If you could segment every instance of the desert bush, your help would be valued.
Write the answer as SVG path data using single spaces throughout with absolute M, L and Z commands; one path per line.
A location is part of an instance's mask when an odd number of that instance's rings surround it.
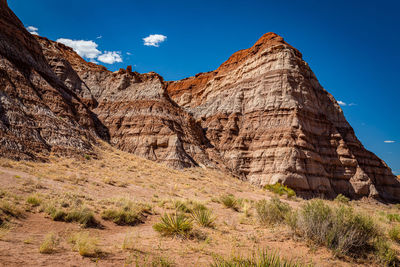
M 285 218 L 291 210 L 290 206 L 286 203 L 282 202 L 277 198 L 274 198 L 268 201 L 264 199 L 257 202 L 255 206 L 258 219 L 261 223 L 267 225 L 276 224 L 284 222 Z
M 386 215 L 387 219 L 391 222 L 400 222 L 400 214 L 394 213 L 392 214 L 390 213 Z
M 22 215 L 24 215 L 22 210 L 13 204 L 5 200 L 0 200 L 0 219 L 3 220 L 7 220 L 7 217 L 12 216 L 10 217 L 19 218 L 24 216 Z
M 192 210 L 191 213 L 192 218 L 200 225 L 204 227 L 214 228 L 214 222 L 216 218 L 212 215 L 212 211 L 207 209 L 203 209 L 198 207 Z
M 338 194 L 334 200 L 335 201 L 339 203 L 341 203 L 345 204 L 349 203 L 350 199 L 347 197 L 341 194 Z
M 74 209 L 67 213 L 65 216 L 64 220 L 67 222 L 75 222 L 80 223 L 83 227 L 87 228 L 88 227 L 95 227 L 99 226 L 99 222 L 95 219 L 93 212 L 88 208 L 84 207 L 79 209 Z
M 234 196 L 230 194 L 231 195 L 224 195 L 220 197 L 220 201 L 226 208 L 230 208 L 236 211 L 239 211 L 238 201 L 237 200 Z
M 174 207 L 177 212 L 181 212 L 188 213 L 191 211 L 187 204 L 183 201 L 179 200 L 175 200 L 173 203 Z
M 321 200 L 312 200 L 304 205 L 300 211 L 296 213 L 295 218 L 288 216 L 289 224 L 296 233 L 320 244 L 324 245 L 333 250 L 338 254 L 355 254 L 370 249 L 370 246 L 379 235 L 379 230 L 371 218 L 357 213 L 350 207 L 342 206 L 332 209 Z
M 165 214 L 161 217 L 161 221 L 160 222 L 153 225 L 153 229 L 158 232 L 165 236 L 173 236 L 188 237 L 193 228 L 192 221 L 183 214 L 181 213 L 172 213 L 170 214 Z
M 390 238 L 394 241 L 398 243 L 400 243 L 400 225 L 396 225 L 394 226 L 389 230 L 388 234 Z
M 286 194 L 288 198 L 296 196 L 296 194 L 294 190 L 286 186 L 281 184 L 282 183 L 276 183 L 272 185 L 265 185 L 264 188 L 276 194 L 281 195 L 279 196 Z
M 27 199 L 26 202 L 32 206 L 35 207 L 40 206 L 42 202 L 42 200 L 38 194 L 32 194 L 34 195 L 30 195 Z
M 76 222 L 80 224 L 85 228 L 90 227 L 97 227 L 101 224 L 95 219 L 93 212 L 88 207 L 77 208 L 73 208 L 68 210 L 61 208 L 56 207 L 53 203 L 45 207 L 44 211 L 55 221 L 72 222 Z
M 50 233 L 46 235 L 45 239 L 39 248 L 39 252 L 43 254 L 49 254 L 54 253 L 58 244 L 58 238 L 56 234 L 54 233 Z
M 106 220 L 110 220 L 119 225 L 128 225 L 133 226 L 144 222 L 145 216 L 146 213 L 150 213 L 151 207 L 147 205 L 140 203 L 136 203 L 132 201 L 124 201 L 124 200 L 116 203 L 117 207 L 106 210 L 102 212 L 102 218 Z
M 393 250 L 385 239 L 381 237 L 378 237 L 374 244 L 374 250 L 379 262 L 384 266 L 399 266 L 399 262 L 397 256 L 396 251 Z
M 270 252 L 265 250 L 260 252 L 256 255 L 247 258 L 239 256 L 234 256 L 229 259 L 224 259 L 220 257 L 214 257 L 214 262 L 210 265 L 213 267 L 301 267 L 306 265 L 299 263 L 294 262 L 281 257 L 275 252 Z
M 206 210 L 207 208 L 205 205 L 199 202 L 192 200 L 179 200 L 179 199 L 173 201 L 173 205 L 176 211 L 179 212 L 190 213 L 194 210 L 197 209 L 201 209 Z
M 98 246 L 98 239 L 90 236 L 89 232 L 81 232 L 73 234 L 68 240 L 73 246 L 72 250 L 73 249 L 74 251 L 78 251 L 81 256 L 88 257 L 94 257 L 98 255 L 101 251 Z

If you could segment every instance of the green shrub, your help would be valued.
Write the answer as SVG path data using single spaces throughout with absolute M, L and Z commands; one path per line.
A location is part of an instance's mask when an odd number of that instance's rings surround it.
M 232 195 L 224 195 L 220 197 L 220 201 L 226 208 L 230 208 L 236 211 L 240 210 L 239 209 L 238 202 L 236 198 Z
M 39 248 L 39 252 L 43 254 L 50 254 L 54 252 L 55 252 L 57 244 L 58 244 L 58 239 L 55 233 L 48 233 L 50 234 L 46 235 L 45 239 Z
M 204 227 L 208 227 L 210 228 L 214 227 L 215 216 L 214 218 L 211 210 L 199 208 L 195 208 L 197 209 L 193 209 L 191 213 L 192 218 L 199 224 Z
M 350 199 L 347 197 L 341 194 L 337 195 L 334 201 L 336 201 L 336 202 L 345 204 L 349 203 Z
M 294 190 L 286 186 L 281 184 L 282 183 L 276 183 L 272 185 L 266 185 L 265 184 L 264 189 L 266 189 L 281 196 L 282 195 L 286 194 L 288 198 L 296 196 L 296 194 Z
M 376 226 L 371 218 L 357 213 L 350 207 L 342 206 L 332 209 L 321 200 L 312 200 L 304 205 L 300 211 L 296 214 L 296 218 L 290 218 L 289 224 L 296 233 L 320 244 L 324 245 L 333 250 L 338 254 L 347 254 L 354 255 L 371 248 L 369 247 L 380 234 Z
M 144 222 L 145 217 L 144 214 L 146 213 L 150 213 L 151 207 L 140 203 L 135 203 L 131 201 L 124 201 L 116 204 L 121 206 L 112 209 L 108 209 L 102 212 L 102 218 L 106 220 L 110 220 L 119 225 L 128 225 L 133 226 Z
M 395 225 L 397 226 L 392 227 L 389 231 L 388 233 L 390 238 L 394 241 L 398 243 L 400 243 L 400 225 Z
M 161 217 L 161 221 L 160 222 L 153 225 L 153 229 L 158 232 L 165 236 L 173 236 L 188 237 L 190 234 L 193 228 L 192 221 L 183 214 L 179 213 L 175 213 L 171 214 L 165 214 Z
M 264 199 L 257 202 L 255 206 L 258 219 L 262 224 L 268 225 L 282 223 L 285 219 L 285 218 L 291 210 L 290 206 L 286 203 L 282 202 L 277 198 L 274 198 L 268 201 Z
M 233 257 L 230 259 L 224 259 L 220 257 L 214 257 L 214 262 L 210 265 L 213 267 L 297 267 L 306 266 L 303 264 L 294 262 L 280 257 L 278 253 L 272 252 L 265 251 L 259 252 L 258 255 L 254 255 L 248 258 L 240 257 Z

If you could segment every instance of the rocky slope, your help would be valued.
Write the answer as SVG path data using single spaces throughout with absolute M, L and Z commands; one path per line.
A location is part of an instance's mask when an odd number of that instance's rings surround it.
M 8 7 L 6 0 L 0 0 L 0 155 L 18 159 L 30 159 L 45 158 L 51 152 L 64 155 L 90 153 L 96 137 L 101 137 L 107 140 L 107 131 L 93 113 L 82 102 L 79 97 L 65 86 L 57 77 L 48 65 L 42 51 L 41 47 L 36 38 L 27 32 L 23 25 Z
M 298 50 L 286 43 L 283 38 L 273 33 L 267 33 L 258 40 L 253 47 L 235 53 L 215 71 L 201 74 L 179 81 L 169 83 L 167 90 L 171 97 L 180 105 L 184 107 L 207 129 L 206 134 L 211 143 L 220 154 L 223 161 L 230 171 L 255 184 L 263 185 L 280 182 L 311 195 L 333 196 L 342 193 L 352 197 L 371 196 L 379 195 L 389 199 L 398 199 L 400 195 L 399 182 L 385 163 L 372 153 L 366 150 L 356 137 L 353 130 L 346 120 L 340 107 L 331 94 L 324 90 Z
M 125 151 L 179 168 L 195 166 L 199 163 L 211 164 L 205 152 L 208 143 L 204 136 L 202 128 L 194 120 L 190 115 L 172 101 L 166 93 L 164 81 L 161 76 L 155 73 L 140 74 L 136 72 L 132 72 L 131 67 L 114 72 L 108 71 L 105 67 L 84 61 L 80 56 L 71 49 L 62 44 L 54 42 L 42 37 L 37 37 L 48 63 L 59 78 L 69 89 L 74 91 L 92 110 L 109 130 L 110 138 L 110 143 Z
M 177 82 L 166 82 L 156 73 L 138 74 L 129 67 L 112 73 L 104 67 L 85 61 L 69 47 L 44 38 L 31 36 L 8 7 L 5 0 L 0 1 L 0 156 L 20 159 L 46 159 L 50 153 L 66 155 L 92 153 L 96 140 L 100 138 L 125 151 L 179 168 L 200 165 L 217 166 L 257 185 L 281 182 L 306 195 L 319 195 L 332 196 L 342 193 L 352 197 L 379 196 L 385 199 L 400 201 L 400 183 L 384 162 L 363 147 L 356 137 L 333 96 L 324 90 L 308 66 L 302 59 L 301 53 L 286 43 L 281 37 L 271 33 L 264 35 L 253 47 L 235 53 L 215 71 L 201 74 Z

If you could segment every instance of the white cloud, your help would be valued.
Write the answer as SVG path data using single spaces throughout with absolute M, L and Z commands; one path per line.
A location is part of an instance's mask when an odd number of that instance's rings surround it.
M 167 38 L 168 37 L 160 34 L 152 34 L 147 37 L 143 38 L 145 47 L 146 46 L 150 46 L 159 47 L 160 43 L 164 42 Z
M 356 106 L 357 104 L 356 103 L 352 103 L 348 104 L 346 102 L 338 100 L 337 103 L 341 106 L 350 106 L 348 107 L 352 106 Z
M 97 35 L 96 39 L 101 39 L 102 37 L 102 35 L 98 36 Z
M 78 40 L 74 40 L 63 38 L 59 38 L 61 39 L 57 39 L 57 42 L 64 44 L 70 47 L 82 57 L 85 57 L 89 59 L 94 59 L 98 57 L 101 53 L 102 52 L 97 49 L 98 45 L 94 42 L 92 41 Z
M 395 141 L 391 140 L 385 140 L 384 143 L 395 143 Z
M 121 52 L 111 51 L 105 51 L 102 55 L 98 56 L 98 60 L 104 63 L 110 64 L 114 64 L 116 62 L 122 62 Z
M 129 52 L 126 52 L 126 54 L 130 56 L 131 55 L 133 54 Z
M 33 26 L 29 26 L 25 28 L 29 31 L 28 32 L 34 35 L 39 35 L 38 32 L 38 28 Z

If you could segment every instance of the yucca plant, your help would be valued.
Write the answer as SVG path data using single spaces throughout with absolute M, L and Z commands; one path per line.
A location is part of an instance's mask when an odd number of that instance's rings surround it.
M 153 225 L 153 229 L 161 234 L 165 236 L 173 236 L 188 237 L 193 229 L 192 220 L 186 217 L 184 214 L 180 213 L 172 213 L 168 214 L 164 214 L 161 218 L 160 222 Z
M 197 209 L 193 209 L 191 213 L 192 218 L 199 224 L 204 227 L 214 228 L 214 222 L 216 218 L 212 215 L 212 211 L 207 209 L 195 208 Z

